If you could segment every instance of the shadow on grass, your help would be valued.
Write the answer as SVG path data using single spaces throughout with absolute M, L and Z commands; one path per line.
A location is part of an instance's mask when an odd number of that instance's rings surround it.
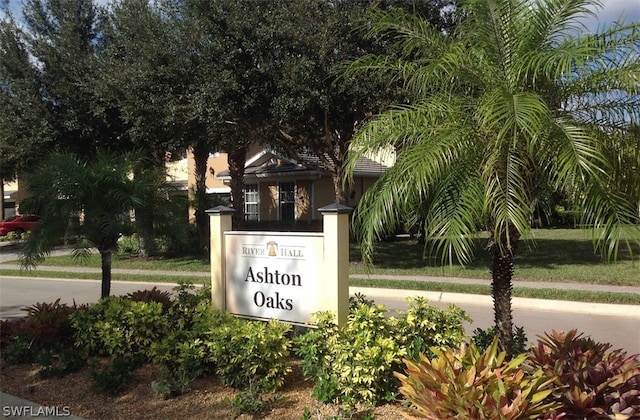
M 592 241 L 588 239 L 562 239 L 563 231 L 557 231 L 558 238 L 547 239 L 521 240 L 515 264 L 519 268 L 545 268 L 551 270 L 556 269 L 561 266 L 572 265 L 588 266 L 593 265 L 602 265 L 607 263 L 606 257 L 594 250 Z M 443 264 L 438 256 L 429 256 L 423 245 L 414 238 L 403 238 L 378 243 L 375 248 L 373 259 L 373 266 L 394 269 L 417 269 L 429 267 L 441 267 Z M 487 238 L 478 238 L 474 241 L 474 260 L 465 266 L 468 268 L 490 268 L 491 259 L 486 249 Z M 617 262 L 626 262 L 637 261 L 640 254 L 640 247 L 637 243 L 631 245 L 631 252 L 627 249 L 626 244 L 620 244 L 617 258 Z M 353 265 L 361 265 L 363 262 L 359 244 L 352 243 L 350 249 L 350 260 Z M 454 261 L 454 265 L 458 265 L 459 261 Z

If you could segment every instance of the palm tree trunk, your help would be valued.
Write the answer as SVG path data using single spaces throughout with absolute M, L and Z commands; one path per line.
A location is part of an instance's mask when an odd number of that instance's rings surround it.
M 510 241 L 508 242 L 506 236 L 499 239 L 491 238 L 489 244 L 489 250 L 492 256 L 492 265 L 491 269 L 492 277 L 492 295 L 494 303 L 494 318 L 495 330 L 498 336 L 500 345 L 507 354 L 507 358 L 513 357 L 513 330 L 512 307 L 512 280 L 514 272 L 514 257 L 520 237 L 518 232 L 514 227 L 510 227 Z
M 494 317 L 495 329 L 498 335 L 501 346 L 507 353 L 509 359 L 513 353 L 513 330 L 511 300 L 512 296 L 513 255 L 501 256 L 499 252 L 492 251 L 492 293 L 494 304 Z
M 101 258 L 102 279 L 101 292 L 101 299 L 110 296 L 111 280 L 112 254 L 112 250 L 105 250 L 107 251 L 100 250 Z

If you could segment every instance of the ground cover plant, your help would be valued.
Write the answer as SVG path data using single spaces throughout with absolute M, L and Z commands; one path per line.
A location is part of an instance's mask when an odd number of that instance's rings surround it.
M 554 401 L 544 401 L 552 393 L 553 381 L 545 376 L 541 370 L 527 374 L 522 366 L 527 354 L 521 354 L 511 360 L 506 360 L 506 353 L 499 350 L 496 336 L 491 345 L 482 353 L 473 342 L 468 346 L 462 345 L 458 351 L 451 349 L 433 349 L 436 356 L 431 359 L 421 354 L 419 361 L 406 360 L 406 374 L 396 373 L 402 384 L 400 391 L 411 404 L 408 411 L 417 416 L 432 419 L 458 418 L 481 419 L 537 419 L 544 418 L 560 409 L 561 403 Z

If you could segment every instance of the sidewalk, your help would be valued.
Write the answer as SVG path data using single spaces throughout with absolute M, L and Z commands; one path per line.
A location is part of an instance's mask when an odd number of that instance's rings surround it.
M 514 287 L 545 289 L 554 289 L 611 292 L 622 293 L 635 293 L 640 294 L 640 286 L 622 286 L 565 282 L 537 281 L 517 281 L 513 282 Z M 441 277 L 414 275 L 386 275 L 350 274 L 350 279 L 396 280 L 449 283 L 472 285 L 491 285 L 491 281 L 487 279 L 478 279 L 451 277 Z M 209 272 L 176 271 L 156 270 L 123 269 L 112 269 L 112 273 L 118 274 L 160 275 L 178 277 L 206 277 L 211 276 Z M 38 271 L 88 273 L 101 273 L 101 268 L 81 267 L 67 267 L 42 265 L 33 270 Z M 3 264 L 0 256 L 0 268 L 20 270 L 20 264 Z

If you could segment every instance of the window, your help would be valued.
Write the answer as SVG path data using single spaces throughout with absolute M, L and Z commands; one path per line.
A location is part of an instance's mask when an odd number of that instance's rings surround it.
M 245 206 L 245 210 L 244 214 L 245 220 L 255 221 L 259 221 L 259 199 L 258 184 L 250 184 L 245 186 L 244 194 Z

